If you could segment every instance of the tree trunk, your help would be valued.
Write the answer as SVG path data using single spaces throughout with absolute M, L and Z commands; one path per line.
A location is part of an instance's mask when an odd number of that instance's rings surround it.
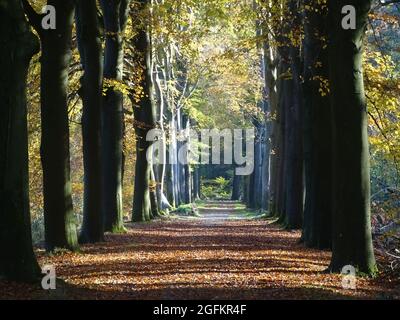
M 271 202 L 274 186 L 272 185 L 274 176 L 275 156 L 275 148 L 274 146 L 276 138 L 276 119 L 275 119 L 277 111 L 276 72 L 274 52 L 271 50 L 267 32 L 265 32 L 267 39 L 266 39 L 263 47 L 264 55 L 264 79 L 265 83 L 264 92 L 264 111 L 266 116 L 266 120 L 264 136 L 265 142 L 264 140 L 265 148 L 263 162 L 263 179 L 267 187 L 267 191 L 263 193 L 262 204 L 262 209 L 267 210 L 271 215 L 273 212 Z
M 254 172 L 248 176 L 248 195 L 247 193 L 248 200 L 247 204 L 248 208 L 252 209 L 256 209 L 255 198 L 255 174 Z
M 26 103 L 26 83 L 29 64 L 32 57 L 39 49 L 38 41 L 30 31 L 19 0 L 0 0 L 0 31 L 2 35 L 0 39 L 0 97 L 0 228 L 0 277 L 8 280 L 27 281 L 36 281 L 40 275 L 40 269 L 32 248 L 30 213 L 29 207 L 28 160 L 27 112 Z
M 106 93 L 103 99 L 102 114 L 102 128 L 101 132 L 102 146 L 102 162 L 103 190 L 102 194 L 103 200 L 103 209 L 104 225 L 105 231 L 118 232 L 124 232 L 122 200 L 122 176 L 123 150 L 123 93 L 114 86 L 122 83 L 123 75 L 123 39 L 122 34 L 125 29 L 129 0 L 101 0 L 100 2 L 103 12 L 106 37 L 104 64 L 104 80 L 107 88 Z
M 171 206 L 165 193 L 166 187 L 167 159 L 167 145 L 166 136 L 164 128 L 164 117 L 166 110 L 166 105 L 162 88 L 161 84 L 161 80 L 159 74 L 163 72 L 158 70 L 155 73 L 155 81 L 153 81 L 155 85 L 156 90 L 158 112 L 157 113 L 158 125 L 160 129 L 160 132 L 162 135 L 161 141 L 158 141 L 162 144 L 162 148 L 158 151 L 162 154 L 158 154 L 161 163 L 155 165 L 157 188 L 158 209 L 160 212 L 167 209 L 167 210 L 171 208 Z
M 73 250 L 78 248 L 76 221 L 73 212 L 71 190 L 70 169 L 69 124 L 67 99 L 68 85 L 68 72 L 71 55 L 72 30 L 74 17 L 74 0 L 50 0 L 46 3 L 55 7 L 57 13 L 56 20 L 57 29 L 42 29 L 41 22 L 41 16 L 34 12 L 27 1 L 24 1 L 26 11 L 32 24 L 40 36 L 42 46 L 41 67 L 41 122 L 42 126 L 41 147 L 41 156 L 43 172 L 44 208 L 45 230 L 46 250 L 51 251 L 57 248 L 65 248 Z
M 101 41 L 97 12 L 96 0 L 84 0 L 77 3 L 76 18 L 78 45 L 80 53 L 84 74 L 81 80 L 82 85 L 80 92 L 83 104 L 82 128 L 83 146 L 84 174 L 84 193 L 83 224 L 79 240 L 83 243 L 92 243 L 104 241 L 103 230 L 103 218 L 101 204 L 102 200 L 100 135 L 101 129 L 102 83 L 103 69 Z
M 198 166 L 197 165 L 194 169 L 193 176 L 193 201 L 201 200 L 200 199 L 200 183 L 201 185 L 200 178 L 200 170 Z
M 234 169 L 234 175 L 232 185 L 232 193 L 231 200 L 237 201 L 240 200 L 240 188 L 241 184 L 242 176 L 236 175 Z
M 272 206 L 272 214 L 277 217 L 280 217 L 284 211 L 284 198 L 285 176 L 285 140 L 286 120 L 285 116 L 286 110 L 286 103 L 287 97 L 291 94 L 288 89 L 288 83 L 291 81 L 282 76 L 287 72 L 289 67 L 286 62 L 282 60 L 280 63 L 278 76 L 280 78 L 278 91 L 279 95 L 276 114 L 275 129 L 276 133 L 275 138 L 274 162 L 273 166 L 274 170 L 273 181 L 271 182 L 274 187 Z
M 300 81 L 300 51 L 293 47 L 290 49 L 291 55 L 291 67 L 292 77 L 290 87 L 290 96 L 289 94 L 286 114 L 286 127 L 285 136 L 286 140 L 285 144 L 286 152 L 285 150 L 286 159 L 285 163 L 286 167 L 285 172 L 285 225 L 287 229 L 296 229 L 301 228 L 302 224 L 303 204 L 303 168 L 302 163 L 303 159 L 302 154 L 302 128 L 301 123 L 302 101 L 302 97 Z
M 333 241 L 332 245 L 333 253 L 330 267 L 332 271 L 341 271 L 343 266 L 352 265 L 360 271 L 369 274 L 376 270 L 376 266 L 372 243 L 370 213 L 370 178 L 369 153 L 367 129 L 367 115 L 362 66 L 363 40 L 371 4 L 370 0 L 357 1 L 353 0 L 347 1 L 339 0 L 330 2 L 329 7 L 332 25 L 330 37 L 330 84 L 332 101 L 333 123 L 333 146 L 334 162 L 333 175 L 334 179 L 333 186 Z M 343 30 L 341 23 L 343 16 L 340 11 L 344 5 L 352 5 L 356 8 L 357 26 L 355 30 Z
M 182 120 L 184 123 L 183 129 L 185 133 L 185 146 L 184 148 L 186 149 L 185 158 L 186 163 L 183 165 L 184 191 L 183 193 L 185 201 L 186 204 L 190 204 L 192 201 L 192 197 L 191 188 L 192 190 L 191 181 L 191 176 L 192 176 L 191 172 L 189 155 L 190 155 L 191 142 L 190 135 L 190 130 L 191 126 L 190 119 L 187 115 L 183 115 Z
M 261 209 L 261 202 L 262 194 L 265 190 L 264 188 L 264 184 L 262 180 L 262 132 L 264 124 L 257 121 L 255 125 L 256 137 L 255 135 L 256 142 L 255 140 L 254 159 L 254 172 L 253 176 L 254 182 L 253 190 L 258 190 L 258 192 L 254 192 L 253 199 L 253 209 Z M 260 103 L 259 107 L 262 105 Z
M 137 145 L 136 150 L 137 154 L 136 167 L 134 197 L 132 220 L 137 222 L 150 220 L 152 213 L 152 208 L 150 195 L 151 167 L 152 164 L 147 160 L 146 154 L 152 142 L 146 141 L 147 133 L 156 126 L 155 117 L 155 111 L 153 99 L 152 69 L 151 58 L 151 53 L 150 36 L 146 25 L 142 26 L 133 40 L 133 44 L 137 55 L 137 60 L 143 73 L 140 85 L 143 89 L 144 95 L 140 101 L 138 106 L 134 107 L 134 113 L 136 126 L 135 127 L 137 139 Z M 150 2 L 147 0 L 140 0 L 137 5 L 136 11 L 134 16 L 138 19 L 137 15 Z
M 328 92 L 324 85 L 328 78 L 328 50 L 325 43 L 327 36 L 327 13 L 323 10 L 316 12 L 312 10 L 306 10 L 305 16 L 304 63 L 304 82 L 303 89 L 304 103 L 303 122 L 305 181 L 306 188 L 303 229 L 302 239 L 306 246 L 322 249 L 331 248 L 332 230 L 332 169 L 332 127 L 327 125 L 331 118 L 331 112 Z M 321 87 L 324 91 L 320 92 Z M 307 2 L 311 4 L 311 0 Z

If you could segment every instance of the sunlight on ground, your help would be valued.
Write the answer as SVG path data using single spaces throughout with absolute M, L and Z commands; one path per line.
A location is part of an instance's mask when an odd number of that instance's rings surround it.
M 241 208 L 237 209 L 234 204 L 223 204 L 218 211 L 214 209 L 215 204 L 211 203 L 210 208 L 202 209 L 200 218 L 182 218 L 175 220 L 131 225 L 127 234 L 121 235 L 109 235 L 107 243 L 83 247 L 84 254 L 66 254 L 52 257 L 42 256 L 40 261 L 57 265 L 58 276 L 65 279 L 68 295 L 81 298 L 91 294 L 98 298 L 182 299 L 272 299 L 291 298 L 295 299 L 364 298 L 377 298 L 390 295 L 391 291 L 387 283 L 378 283 L 374 280 L 358 279 L 358 290 L 343 290 L 341 276 L 322 273 L 329 265 L 330 253 L 307 249 L 298 243 L 300 232 L 283 231 L 269 221 L 249 219 Z
M 84 246 L 81 253 L 63 253 L 51 256 L 38 251 L 41 264 L 55 264 L 57 272 L 57 276 L 65 281 L 56 292 L 46 293 L 46 298 L 115 299 L 311 299 L 370 298 L 381 298 L 394 296 L 393 285 L 386 281 L 357 278 L 357 290 L 343 290 L 341 276 L 323 273 L 329 263 L 331 253 L 304 248 L 299 242 L 300 233 L 281 230 L 276 224 L 271 224 L 270 220 L 254 219 L 232 203 L 222 204 L 217 211 L 213 209 L 215 204 L 211 202 L 210 207 L 200 210 L 201 217 L 195 217 L 158 221 L 146 224 L 138 224 L 128 225 L 128 233 L 120 235 L 108 235 L 106 243 Z M 35 297 L 43 298 L 43 290 L 24 289 Z

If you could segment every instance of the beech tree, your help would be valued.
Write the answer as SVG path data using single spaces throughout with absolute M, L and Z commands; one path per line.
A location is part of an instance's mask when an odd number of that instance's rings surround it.
M 101 132 L 102 91 L 103 79 L 103 57 L 101 37 L 96 0 L 86 0 L 82 1 L 78 1 L 76 11 L 76 21 L 78 45 L 84 74 L 81 80 L 81 85 L 80 94 L 82 98 L 83 106 L 82 125 L 83 147 L 84 171 L 84 189 L 83 222 L 82 230 L 80 236 L 80 242 L 96 242 L 104 240 L 103 231 L 102 197 L 101 160 L 101 142 L 100 138 Z
M 143 222 L 167 214 L 170 208 L 195 211 L 196 200 L 211 198 L 240 201 L 262 216 L 274 217 L 281 228 L 302 230 L 301 242 L 307 247 L 332 250 L 329 272 L 341 272 L 344 266 L 350 265 L 371 276 L 376 270 L 371 230 L 371 193 L 370 158 L 374 159 L 376 150 L 395 164 L 388 175 L 397 170 L 400 148 L 391 141 L 400 136 L 397 52 L 390 57 L 369 46 L 367 60 L 363 59 L 365 36 L 372 0 L 258 0 L 252 1 L 98 0 L 0 0 L 0 69 L 0 278 L 28 281 L 36 280 L 40 271 L 32 246 L 29 188 L 34 199 L 32 214 L 35 224 L 40 224 L 43 210 L 46 251 L 54 251 L 58 248 L 78 250 L 77 222 L 73 213 L 72 184 L 77 215 L 84 214 L 79 237 L 81 243 L 105 242 L 104 232 L 125 232 L 123 206 L 132 212 L 131 222 Z M 216 168 L 196 162 L 190 156 L 210 152 L 210 141 L 198 141 L 188 133 L 192 129 L 214 128 L 219 129 L 250 127 L 256 132 L 252 173 L 244 177 L 236 175 L 237 163 Z M 159 129 L 163 164 L 147 160 L 153 141 L 146 141 L 151 129 Z M 40 132 L 42 169 L 35 153 Z M 31 59 L 40 49 L 35 33 L 40 39 L 41 55 L 29 69 Z M 38 4 L 47 4 L 42 13 L 36 12 Z M 241 140 L 244 152 L 250 133 Z M 44 207 L 40 200 L 42 172 Z M 27 72 L 34 74 L 27 87 Z M 28 185 L 28 173 L 34 177 L 32 185 Z M 374 149 L 369 152 L 368 133 Z M 26 88 L 32 93 L 27 105 Z M 75 118 L 82 113 L 81 123 Z M 379 4 L 399 3 L 395 0 Z M 124 127 L 130 120 L 134 126 Z M 30 156 L 34 165 L 28 166 Z M 123 181 L 131 183 L 127 189 Z
M 102 112 L 102 126 L 101 130 L 102 152 L 103 203 L 104 231 L 120 232 L 124 231 L 123 219 L 122 196 L 122 176 L 123 154 L 122 146 L 123 134 L 123 99 L 122 88 L 123 70 L 124 66 L 123 35 L 126 25 L 129 6 L 129 0 L 101 0 L 100 2 L 104 18 L 104 24 L 106 40 L 104 58 L 104 77 L 105 95 L 103 99 Z
M 329 96 L 329 84 L 328 34 L 328 11 L 326 7 L 318 6 L 316 12 L 311 0 L 305 2 L 309 9 L 305 9 L 304 20 L 305 37 L 303 43 L 304 51 L 303 90 L 304 112 L 303 110 L 304 134 L 305 198 L 303 232 L 302 239 L 307 246 L 324 249 L 331 248 L 332 231 L 332 126 L 328 125 L 331 120 L 331 112 Z
M 151 162 L 148 161 L 147 156 L 151 143 L 147 139 L 147 134 L 150 130 L 155 128 L 155 113 L 153 97 L 153 92 L 151 52 L 150 36 L 147 23 L 143 16 L 147 13 L 149 0 L 141 0 L 135 5 L 134 20 L 139 26 L 136 36 L 133 39 L 133 46 L 136 56 L 137 67 L 141 70 L 141 76 L 138 84 L 143 92 L 138 104 L 136 104 L 133 97 L 133 102 L 136 138 L 137 139 L 136 150 L 135 185 L 134 192 L 132 221 L 149 221 L 158 210 L 155 200 L 151 201 L 151 192 L 153 192 L 153 198 L 155 193 L 155 187 L 149 184 L 155 179 L 151 179 Z
M 70 168 L 69 131 L 68 108 L 67 103 L 68 81 L 68 72 L 71 55 L 71 45 L 75 0 L 48 0 L 47 5 L 55 9 L 55 13 L 51 10 L 43 14 L 36 13 L 30 4 L 28 0 L 23 0 L 24 6 L 30 22 L 40 37 L 41 43 L 41 127 L 42 131 L 41 140 L 41 158 L 43 170 L 43 183 L 45 230 L 46 250 L 51 251 L 57 248 L 65 248 L 73 250 L 78 248 L 76 219 L 74 218 L 71 191 Z M 50 24 L 44 28 L 42 23 L 44 17 L 49 20 Z M 54 29 L 51 21 L 55 24 Z
M 346 1 L 329 1 L 330 29 L 329 57 L 330 69 L 330 82 L 332 113 L 333 137 L 333 199 L 332 206 L 333 224 L 332 259 L 330 269 L 334 271 L 340 271 L 343 266 L 352 265 L 360 271 L 369 274 L 375 272 L 376 266 L 372 243 L 370 212 L 370 172 L 366 101 L 363 78 L 362 59 L 364 46 L 363 41 L 372 0 Z M 343 17 L 342 8 L 347 5 L 355 6 L 356 29 L 345 29 L 342 24 Z
M 35 281 L 41 273 L 32 248 L 30 210 L 28 190 L 28 149 L 26 84 L 29 64 L 33 55 L 39 51 L 39 44 L 37 39 L 31 31 L 25 19 L 23 9 L 19 0 L 0 0 L 0 31 L 2 35 L 0 39 L 0 88 L 0 234 L 0 278 L 23 281 Z
M 289 75 L 283 75 L 289 78 L 287 83 L 288 89 L 285 99 L 285 105 L 281 106 L 286 109 L 285 114 L 285 140 L 284 145 L 285 149 L 284 154 L 285 156 L 284 169 L 285 174 L 284 179 L 284 201 L 285 201 L 283 213 L 285 227 L 289 229 L 297 229 L 302 227 L 303 205 L 303 163 L 302 126 L 303 128 L 302 118 L 303 106 L 301 80 L 301 55 L 300 48 L 294 42 L 299 36 L 301 25 L 298 1 L 288 1 L 288 11 L 286 16 L 289 32 L 289 45 L 287 55 L 282 59 L 289 59 L 288 70 Z

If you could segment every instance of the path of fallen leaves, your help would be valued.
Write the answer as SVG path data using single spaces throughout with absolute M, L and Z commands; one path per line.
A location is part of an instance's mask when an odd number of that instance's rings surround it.
M 56 291 L 44 291 L 34 286 L 0 282 L 0 298 L 45 299 L 315 299 L 369 298 L 367 299 L 399 298 L 398 288 L 395 283 L 386 278 L 369 279 L 357 278 L 357 290 L 342 290 L 342 279 L 340 275 L 322 273 L 329 264 L 330 253 L 305 248 L 299 243 L 300 233 L 281 230 L 278 226 L 269 221 L 258 219 L 250 219 L 238 213 L 234 203 L 208 203 L 206 208 L 201 211 L 201 218 L 183 218 L 157 221 L 150 223 L 128 225 L 128 233 L 119 235 L 108 235 L 105 243 L 83 246 L 80 253 L 65 253 L 49 256 L 38 250 L 38 256 L 41 264 L 54 264 L 59 278 L 58 287 Z

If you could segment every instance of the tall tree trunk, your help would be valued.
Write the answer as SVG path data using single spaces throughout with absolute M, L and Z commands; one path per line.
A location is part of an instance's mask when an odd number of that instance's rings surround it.
M 138 106 L 134 107 L 134 112 L 136 127 L 137 145 L 136 149 L 137 155 L 135 175 L 135 181 L 134 198 L 132 220 L 137 222 L 142 221 L 147 221 L 151 218 L 152 212 L 151 197 L 150 199 L 151 164 L 147 159 L 146 154 L 152 142 L 146 141 L 146 137 L 148 132 L 156 127 L 155 112 L 153 96 L 152 70 L 150 36 L 147 24 L 142 20 L 140 29 L 133 40 L 133 44 L 137 55 L 137 60 L 143 73 L 140 85 L 143 89 L 144 95 L 140 101 Z M 141 0 L 136 4 L 135 11 L 133 15 L 138 23 L 139 16 L 149 3 L 149 0 Z
M 255 128 L 256 132 L 256 136 L 254 152 L 254 186 L 255 190 L 259 190 L 259 192 L 255 192 L 254 199 L 255 209 L 262 209 L 264 200 L 267 196 L 268 188 L 268 177 L 265 176 L 266 172 L 265 169 L 265 146 L 266 142 L 264 138 L 265 129 L 266 125 L 266 119 L 264 111 L 265 103 L 264 94 L 262 99 L 257 103 L 257 107 L 259 108 L 262 115 L 262 119 L 258 119 L 254 121 Z M 258 43 L 257 48 L 259 53 L 260 73 L 262 78 L 266 77 L 265 76 L 264 64 L 264 51 L 262 43 Z M 256 36 L 260 37 L 263 35 L 261 26 L 259 21 L 257 18 L 256 25 Z M 253 6 L 255 11 L 258 11 L 259 9 L 256 1 L 253 1 Z
M 41 67 L 41 122 L 42 126 L 41 147 L 41 156 L 43 171 L 44 208 L 46 249 L 51 252 L 56 248 L 65 248 L 73 250 L 78 248 L 76 220 L 73 213 L 71 190 L 70 169 L 69 124 L 67 100 L 68 84 L 68 72 L 71 55 L 71 49 L 72 29 L 74 17 L 74 0 L 50 0 L 46 3 L 56 8 L 56 29 L 43 29 L 41 25 L 41 16 L 34 12 L 27 1 L 23 1 L 30 20 L 40 37 L 42 46 Z
M 285 216 L 285 226 L 289 229 L 299 229 L 302 225 L 303 203 L 303 180 L 302 133 L 302 123 L 301 119 L 302 111 L 301 65 L 300 48 L 294 43 L 292 38 L 296 39 L 296 30 L 300 28 L 301 20 L 298 12 L 299 8 L 296 0 L 289 1 L 289 10 L 285 16 L 287 27 L 291 32 L 288 41 L 288 46 L 287 55 L 283 58 L 289 58 L 289 70 L 287 86 L 288 92 L 286 99 L 285 148 L 285 207 L 283 212 Z
M 177 123 L 177 119 L 176 121 L 177 115 L 173 105 L 171 111 L 170 130 L 170 140 L 171 140 L 169 148 L 169 155 L 172 162 L 171 166 L 172 180 L 171 182 L 174 196 L 175 207 L 177 207 L 181 204 L 181 200 L 179 191 L 180 187 L 179 172 L 178 149 L 178 145 L 177 136 L 178 132 Z
M 370 176 L 369 153 L 367 129 L 367 115 L 362 66 L 363 40 L 372 0 L 350 1 L 337 0 L 329 2 L 329 12 L 331 17 L 330 52 L 330 84 L 332 101 L 333 123 L 333 141 L 334 167 L 333 175 L 334 179 L 333 190 L 334 197 L 333 204 L 333 251 L 330 269 L 339 273 L 344 265 L 352 265 L 360 271 L 369 274 L 376 270 L 376 266 L 372 243 L 370 213 Z M 342 8 L 346 5 L 353 5 L 356 10 L 357 25 L 355 30 L 346 30 L 342 28 Z
M 286 117 L 286 139 L 285 146 L 286 150 L 285 189 L 285 224 L 287 229 L 296 229 L 301 228 L 302 224 L 303 204 L 303 187 L 302 146 L 302 125 L 301 121 L 302 103 L 302 97 L 300 81 L 300 67 L 299 50 L 293 47 L 291 49 L 291 69 L 292 75 L 290 95 L 288 98 Z
M 101 121 L 103 62 L 101 38 L 97 13 L 97 7 L 96 0 L 86 0 L 77 2 L 76 18 L 78 45 L 80 53 L 84 74 L 81 80 L 82 85 L 80 92 L 83 103 L 82 130 L 83 142 L 84 178 L 84 191 L 83 224 L 79 240 L 83 243 L 88 243 L 100 242 L 104 240 L 103 231 L 103 218 L 101 204 L 102 200 L 100 135 L 101 131 Z
M 174 164 L 173 164 L 169 162 L 167 166 L 166 167 L 166 177 L 165 175 L 166 183 L 166 189 L 167 199 L 169 203 L 170 203 L 172 207 L 176 207 L 175 192 L 175 173 L 174 168 L 175 168 Z M 170 161 L 172 152 L 173 152 L 172 148 L 172 144 L 170 144 L 168 149 L 167 152 L 166 157 L 167 161 Z M 169 138 L 172 139 L 172 137 Z
M 267 210 L 271 215 L 273 212 L 271 202 L 274 186 L 272 185 L 274 176 L 275 156 L 275 149 L 276 125 L 276 121 L 277 105 L 276 78 L 276 70 L 274 53 L 271 49 L 268 37 L 268 33 L 266 31 L 266 39 L 263 47 L 264 55 L 264 79 L 265 83 L 264 90 L 264 110 L 266 118 L 264 137 L 265 141 L 264 140 L 265 148 L 263 162 L 263 179 L 268 191 L 263 193 L 262 204 L 262 209 Z
M 165 193 L 166 188 L 165 187 L 167 164 L 166 166 L 167 156 L 167 145 L 166 136 L 164 128 L 164 118 L 166 111 L 166 105 L 162 88 L 161 84 L 161 80 L 159 74 L 163 72 L 157 70 L 155 73 L 155 81 L 153 81 L 155 85 L 156 90 L 158 113 L 157 112 L 158 126 L 159 126 L 161 135 L 162 135 L 160 143 L 162 144 L 162 148 L 158 151 L 162 154 L 158 155 L 160 161 L 161 162 L 155 165 L 157 188 L 158 210 L 161 211 L 172 208 Z
M 118 232 L 124 232 L 122 198 L 122 174 L 123 152 L 123 93 L 115 87 L 116 83 L 121 83 L 123 78 L 123 39 L 122 35 L 126 25 L 129 0 L 101 0 L 100 3 L 103 11 L 106 39 L 104 65 L 104 80 L 107 88 L 102 107 L 102 128 L 101 132 L 102 146 L 102 161 L 103 193 L 102 191 L 104 225 L 105 231 Z
M 168 146 L 166 149 L 166 159 L 168 163 L 166 167 L 166 193 L 169 204 L 173 207 L 177 206 L 176 196 L 175 169 L 174 159 L 175 155 L 175 148 L 174 150 L 176 139 L 175 141 L 174 127 L 175 129 L 174 118 L 175 111 L 174 108 L 174 96 L 171 92 L 169 84 L 172 79 L 172 64 L 171 62 L 172 58 L 170 52 L 170 46 L 166 46 L 168 47 L 162 49 L 161 53 L 162 57 L 161 58 L 163 66 L 162 73 L 162 79 L 164 84 L 164 88 L 163 92 L 165 95 L 164 104 L 165 102 L 165 112 L 166 118 L 169 128 L 166 140 L 168 140 Z
M 303 120 L 304 126 L 303 130 L 304 144 L 304 167 L 306 189 L 302 240 L 309 247 L 324 249 L 331 247 L 332 231 L 332 168 L 332 127 L 327 125 L 331 118 L 331 113 L 328 89 L 324 86 L 328 80 L 328 52 L 326 40 L 327 36 L 327 12 L 322 8 L 317 12 L 313 10 L 306 10 L 304 22 L 305 27 L 304 52 L 304 83 L 303 87 L 304 105 Z M 313 1 L 309 0 L 306 2 L 311 5 Z
M 192 202 L 191 185 L 191 177 L 192 175 L 190 165 L 190 159 L 189 159 L 191 144 L 190 134 L 190 130 L 191 126 L 190 119 L 187 115 L 183 115 L 182 120 L 184 122 L 184 126 L 183 129 L 185 133 L 185 147 L 186 151 L 185 156 L 186 163 L 183 166 L 184 173 L 183 174 L 184 182 L 185 180 L 184 187 L 184 195 L 185 203 L 188 204 Z
M 253 209 L 261 209 L 261 202 L 262 194 L 265 190 L 264 186 L 265 186 L 262 180 L 262 135 L 264 124 L 257 121 L 255 125 L 256 134 L 255 139 L 256 139 L 255 143 L 254 154 L 254 175 L 253 180 L 254 185 L 253 187 L 254 191 L 258 189 L 258 192 L 254 192 L 253 199 Z M 260 102 L 259 107 L 262 108 L 262 104 Z
M 272 183 L 274 187 L 272 209 L 273 209 L 272 214 L 277 217 L 279 217 L 283 214 L 284 210 L 285 166 L 285 143 L 286 119 L 285 115 L 286 111 L 287 99 L 291 94 L 288 88 L 288 84 L 291 81 L 282 76 L 288 71 L 289 67 L 285 61 L 281 58 L 278 76 L 280 79 L 278 85 L 278 95 L 279 93 L 277 108 L 275 126 L 276 133 L 275 140 L 274 174 Z
M 38 41 L 30 31 L 19 0 L 0 0 L 0 31 L 2 35 L 0 39 L 0 97 L 0 278 L 21 281 L 36 281 L 41 273 L 32 248 L 30 213 L 29 207 L 28 158 L 27 113 L 26 102 L 26 83 L 29 64 L 32 57 L 39 49 Z
M 282 145 L 282 112 L 281 107 L 280 98 L 276 97 L 276 103 L 271 105 L 271 131 L 270 135 L 271 143 L 270 166 L 270 179 L 269 202 L 269 213 L 273 216 L 277 216 L 279 211 L 279 205 L 278 201 L 279 197 L 279 176 L 281 171 Z M 280 90 L 277 90 L 277 96 L 280 95 Z M 277 85 L 283 81 L 280 79 L 277 83 Z

